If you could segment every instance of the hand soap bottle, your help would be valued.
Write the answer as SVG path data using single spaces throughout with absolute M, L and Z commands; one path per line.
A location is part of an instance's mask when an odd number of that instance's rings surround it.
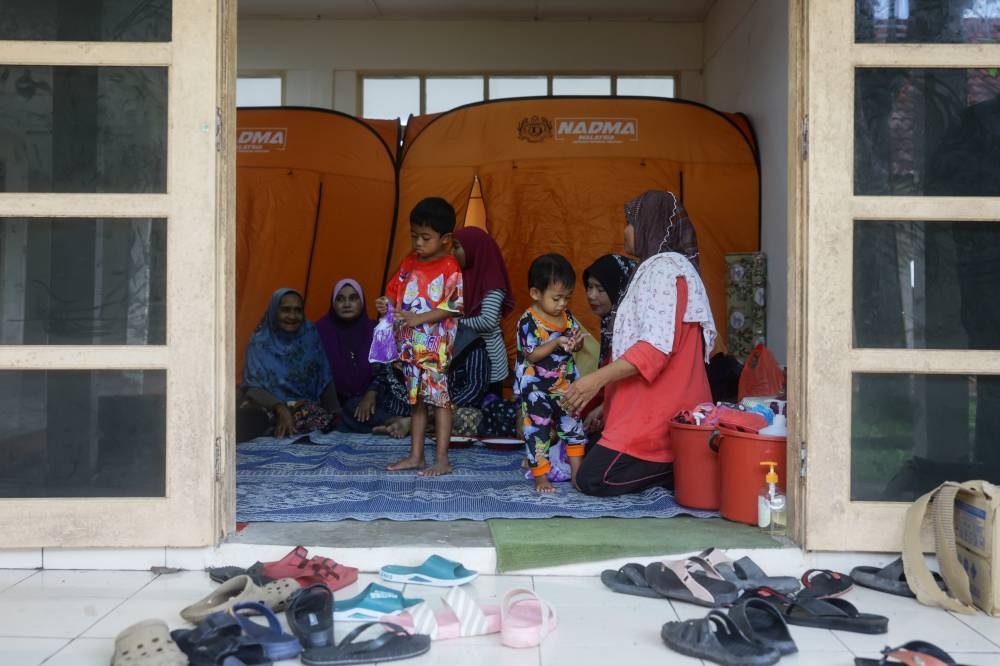
M 779 479 L 775 469 L 778 463 L 769 461 L 760 462 L 760 466 L 766 466 L 770 468 L 765 477 L 765 485 L 758 496 L 758 508 L 757 515 L 759 528 L 771 536 L 785 536 L 787 527 L 787 519 L 786 498 L 778 486 Z

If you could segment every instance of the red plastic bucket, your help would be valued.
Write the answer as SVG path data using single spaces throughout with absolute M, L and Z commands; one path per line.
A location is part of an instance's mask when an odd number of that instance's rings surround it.
M 722 516 L 727 519 L 753 525 L 757 525 L 757 497 L 765 484 L 765 475 L 768 469 L 759 464 L 765 461 L 773 461 L 778 463 L 776 470 L 779 476 L 779 486 L 786 489 L 786 438 L 746 433 L 722 428 L 711 436 L 711 446 L 718 451 L 721 485 L 721 501 L 719 509 Z
M 720 473 L 717 454 L 709 445 L 709 439 L 715 429 L 711 426 L 704 426 L 671 422 L 670 427 L 671 444 L 674 454 L 674 490 L 677 503 L 686 507 L 709 510 L 717 510 L 720 505 Z

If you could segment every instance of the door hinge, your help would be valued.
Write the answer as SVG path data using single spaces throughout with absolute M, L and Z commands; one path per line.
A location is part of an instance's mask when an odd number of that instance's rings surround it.
M 807 473 L 807 458 L 806 443 L 803 439 L 800 446 L 800 478 L 805 478 Z
M 213 450 L 214 459 L 215 481 L 219 483 L 222 479 L 222 437 L 217 436 L 214 441 L 214 452 Z
M 222 152 L 222 113 L 221 108 L 217 106 L 216 112 L 215 133 L 216 151 L 220 153 Z
M 801 159 L 804 161 L 808 159 L 809 149 L 809 117 L 805 115 L 802 124 L 800 143 L 801 149 Z

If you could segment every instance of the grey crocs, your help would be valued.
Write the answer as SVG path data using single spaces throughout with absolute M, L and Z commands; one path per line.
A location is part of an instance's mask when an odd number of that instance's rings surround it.
M 750 640 L 729 617 L 720 611 L 712 610 L 705 618 L 683 621 L 666 622 L 661 629 L 661 638 L 670 649 L 681 654 L 714 662 L 726 666 L 769 666 L 778 662 L 782 654 L 777 649 L 758 644 Z

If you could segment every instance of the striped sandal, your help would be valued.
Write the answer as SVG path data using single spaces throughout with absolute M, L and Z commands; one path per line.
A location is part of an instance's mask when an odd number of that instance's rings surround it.
M 426 601 L 398 615 L 382 617 L 382 621 L 388 621 L 399 625 L 411 634 L 424 634 L 430 636 L 432 640 L 444 640 L 497 633 L 501 631 L 501 616 L 499 607 L 490 605 L 482 606 L 461 587 L 452 587 L 442 601 L 443 609 L 435 613 Z

